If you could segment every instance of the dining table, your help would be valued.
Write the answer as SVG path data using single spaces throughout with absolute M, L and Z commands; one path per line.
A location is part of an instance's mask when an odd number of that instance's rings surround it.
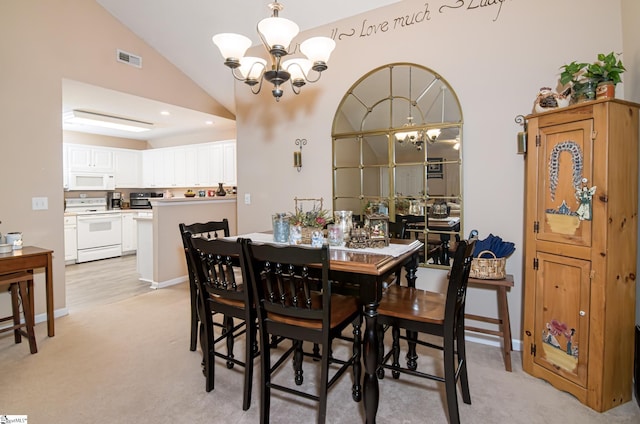
M 54 320 L 53 279 L 52 256 L 53 250 L 32 246 L 25 246 L 20 249 L 16 249 L 9 252 L 0 254 L 0 274 L 6 274 L 15 272 L 26 271 L 33 273 L 34 269 L 43 268 L 45 272 L 45 287 L 47 318 L 48 337 L 52 337 L 55 335 Z M 31 305 L 34 305 L 33 291 L 29 292 Z
M 364 374 L 362 398 L 364 405 L 366 423 L 371 424 L 375 423 L 379 400 L 379 390 L 376 370 L 379 363 L 380 348 L 377 327 L 377 309 L 382 298 L 384 289 L 393 278 L 400 278 L 401 270 L 405 270 L 407 283 L 411 286 L 415 286 L 416 274 L 419 259 L 418 254 L 424 244 L 418 240 L 391 239 L 388 246 L 376 248 L 350 248 L 343 246 L 330 246 L 329 252 L 330 258 L 330 277 L 333 282 L 332 292 L 355 296 L 362 306 L 365 326 L 363 337 L 363 348 Z M 287 244 L 273 242 L 273 234 L 264 232 L 246 234 L 230 237 L 231 239 L 242 238 L 251 239 L 253 243 Z

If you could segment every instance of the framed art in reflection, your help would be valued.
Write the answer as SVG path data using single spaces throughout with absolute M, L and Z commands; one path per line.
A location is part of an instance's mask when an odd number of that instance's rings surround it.
M 443 179 L 443 171 L 442 158 L 428 158 L 427 161 L 428 162 L 427 169 L 427 178 L 434 178 Z

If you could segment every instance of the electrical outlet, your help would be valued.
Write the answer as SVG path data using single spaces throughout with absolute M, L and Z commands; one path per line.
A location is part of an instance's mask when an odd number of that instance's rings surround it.
M 32 210 L 48 210 L 48 197 L 33 197 L 32 200 Z
M 250 193 L 245 193 L 244 198 L 244 203 L 248 205 L 251 204 L 251 197 Z

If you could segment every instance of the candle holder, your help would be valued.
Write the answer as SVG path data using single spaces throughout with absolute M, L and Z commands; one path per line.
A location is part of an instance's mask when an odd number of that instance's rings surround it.
M 296 139 L 295 141 L 295 145 L 299 146 L 299 151 L 294 151 L 294 157 L 293 166 L 296 167 L 298 172 L 300 172 L 302 167 L 302 146 L 307 144 L 307 140 L 305 139 Z

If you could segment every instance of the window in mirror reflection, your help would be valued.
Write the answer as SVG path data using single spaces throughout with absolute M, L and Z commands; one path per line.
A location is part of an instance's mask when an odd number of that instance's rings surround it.
M 347 91 L 336 112 L 332 131 L 333 147 L 333 210 L 351 210 L 360 217 L 374 210 L 387 211 L 395 229 L 405 227 L 407 231 L 397 231 L 408 238 L 418 238 L 426 244 L 420 256 L 421 265 L 443 268 L 449 266 L 449 252 L 461 237 L 463 200 L 462 191 L 462 112 L 455 91 L 439 74 L 424 66 L 407 63 L 393 63 L 374 69 L 362 77 Z

